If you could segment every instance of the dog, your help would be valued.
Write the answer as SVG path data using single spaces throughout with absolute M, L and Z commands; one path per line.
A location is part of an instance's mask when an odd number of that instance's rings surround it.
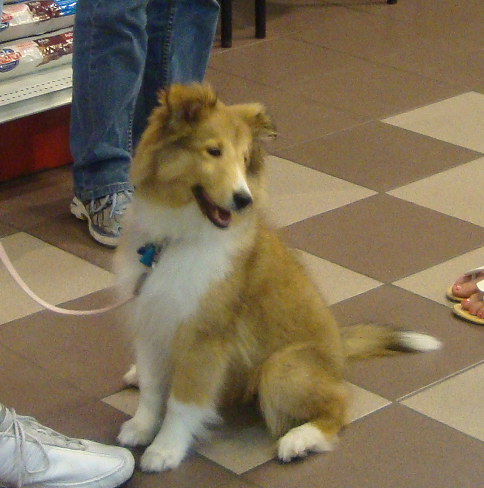
M 122 289 L 136 294 L 131 327 L 134 339 L 136 366 L 127 376 L 127 381 L 139 383 L 140 395 L 139 406 L 133 418 L 123 424 L 117 440 L 124 446 L 148 445 L 141 459 L 141 469 L 151 473 L 178 467 L 197 437 L 203 436 L 208 425 L 217 421 L 221 406 L 256 398 L 269 432 L 278 440 L 277 455 L 284 463 L 314 452 L 330 451 L 336 445 L 338 433 L 348 422 L 349 392 L 343 375 L 348 358 L 380 354 L 393 350 L 427 351 L 439 348 L 439 341 L 429 336 L 370 324 L 339 328 L 331 312 L 291 250 L 284 245 L 264 219 L 264 139 L 276 136 L 273 124 L 262 104 L 224 105 L 207 84 L 174 85 L 159 94 L 159 105 L 153 112 L 136 151 L 130 173 L 136 195 L 123 224 L 122 240 L 116 254 L 117 272 Z

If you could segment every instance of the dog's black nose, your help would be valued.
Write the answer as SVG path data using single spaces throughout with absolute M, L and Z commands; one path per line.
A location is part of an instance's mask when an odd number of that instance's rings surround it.
M 243 209 L 252 203 L 252 197 L 249 193 L 240 191 L 242 192 L 235 192 L 233 195 L 233 199 L 236 210 L 238 211 Z

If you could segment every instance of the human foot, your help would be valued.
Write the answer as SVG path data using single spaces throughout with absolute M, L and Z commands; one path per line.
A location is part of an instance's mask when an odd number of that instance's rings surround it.
M 462 300 L 461 305 L 463 310 L 466 310 L 470 314 L 477 317 L 477 318 L 484 319 L 484 297 L 481 291 L 476 293 L 472 294 L 469 298 Z
M 484 292 L 484 266 L 467 272 L 461 276 L 455 281 L 454 285 L 449 288 L 447 292 L 447 297 L 451 300 L 461 302 L 462 300 L 470 298 L 472 295 L 480 292 L 480 288 L 482 287 Z
M 472 294 L 469 298 L 463 299 L 461 303 L 455 305 L 453 310 L 456 315 L 468 321 L 478 325 L 484 325 L 484 295 L 480 290 L 479 292 Z

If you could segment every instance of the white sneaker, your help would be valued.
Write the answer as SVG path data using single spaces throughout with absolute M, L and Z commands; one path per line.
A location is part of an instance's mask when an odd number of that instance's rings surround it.
M 125 448 L 104 445 L 89 441 L 69 438 L 41 425 L 34 418 L 17 415 L 13 409 L 6 409 L 6 416 L 0 424 L 0 486 L 20 487 L 29 486 L 52 488 L 114 488 L 128 480 L 132 475 L 134 468 L 134 459 L 131 453 Z

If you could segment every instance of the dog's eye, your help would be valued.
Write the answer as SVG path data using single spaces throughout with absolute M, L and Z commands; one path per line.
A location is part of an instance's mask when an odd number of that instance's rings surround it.
M 207 153 L 212 156 L 215 157 L 220 157 L 222 154 L 220 148 L 216 147 L 210 147 L 208 148 L 207 149 Z

